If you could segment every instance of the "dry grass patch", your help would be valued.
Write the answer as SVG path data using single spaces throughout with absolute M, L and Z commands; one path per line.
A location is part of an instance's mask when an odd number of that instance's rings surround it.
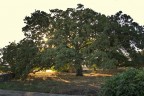
M 52 93 L 63 94 L 80 95 L 89 95 L 96 96 L 97 93 L 102 83 L 108 78 L 113 75 L 113 74 L 101 72 L 93 73 L 84 73 L 84 77 L 80 76 L 81 77 L 75 76 L 75 73 L 68 73 L 50 72 L 45 72 L 41 71 L 34 74 L 31 73 L 25 81 L 21 81 L 15 80 L 7 82 L 1 83 L 0 84 L 0 88 L 2 89 L 19 90 L 30 91 L 41 92 Z

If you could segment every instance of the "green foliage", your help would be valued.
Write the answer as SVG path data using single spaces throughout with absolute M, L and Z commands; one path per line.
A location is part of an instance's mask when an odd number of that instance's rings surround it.
M 33 40 L 34 40 L 34 41 L 37 46 L 37 48 L 38 46 L 41 50 L 42 46 L 43 48 L 45 43 L 43 38 L 44 38 L 48 35 L 49 35 L 47 32 L 47 31 L 49 24 L 49 18 L 48 18 L 49 16 L 46 12 L 37 10 L 35 12 L 31 14 L 31 17 L 27 16 L 25 17 L 24 22 L 26 25 L 26 26 L 22 28 L 23 31 L 25 36 L 30 39 Z
M 40 60 L 39 64 L 43 64 L 38 66 L 40 67 L 47 68 L 53 67 L 51 66 L 54 66 L 55 62 L 54 61 L 55 53 L 55 49 L 51 48 L 44 50 L 41 52 L 40 53 L 40 57 L 39 55 L 40 59 Z
M 34 59 L 38 52 L 38 50 L 36 46 L 34 45 L 33 41 L 24 39 L 20 41 L 21 42 L 17 44 L 13 42 L 9 45 L 4 48 L 3 49 L 3 55 L 2 57 L 3 61 L 2 65 L 6 67 L 4 68 L 7 69 L 3 71 L 9 71 L 14 73 L 16 77 L 16 78 L 20 78 L 24 79 L 35 66 L 36 66 L 34 62 Z
M 113 14 L 110 18 L 109 27 L 106 32 L 110 37 L 111 38 L 109 38 L 111 42 L 111 43 L 109 44 L 114 45 L 114 43 L 120 47 L 118 48 L 122 50 L 126 53 L 130 55 L 127 56 L 133 61 L 135 61 L 135 58 L 137 58 L 137 50 L 136 52 L 135 47 L 141 49 L 143 49 L 144 48 L 143 43 L 144 45 L 143 37 L 144 39 L 143 27 L 138 24 L 139 23 L 134 22 L 132 18 L 128 15 L 127 14 L 123 14 L 122 11 L 117 12 L 114 16 Z M 109 35 L 110 30 L 111 32 Z
M 100 96 L 143 96 L 144 94 L 143 87 L 144 89 L 144 69 L 140 70 L 141 69 L 137 69 L 131 68 L 132 69 L 128 69 L 127 71 L 112 77 L 108 80 L 105 83 L 102 87 L 100 92 Z

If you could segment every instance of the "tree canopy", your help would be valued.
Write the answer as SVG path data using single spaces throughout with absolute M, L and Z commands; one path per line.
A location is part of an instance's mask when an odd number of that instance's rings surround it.
M 129 60 L 134 61 L 137 55 L 135 48 L 144 49 L 144 28 L 137 23 L 133 21 L 133 20 L 129 15 L 121 13 L 122 11 L 117 12 L 115 15 L 107 16 L 103 14 L 95 12 L 95 11 L 89 8 L 84 8 L 84 5 L 78 4 L 77 8 L 68 8 L 65 10 L 56 9 L 52 9 L 49 13 L 43 11 L 37 10 L 29 16 L 26 16 L 24 20 L 25 25 L 22 29 L 26 37 L 26 41 L 22 41 L 18 44 L 12 43 L 6 47 L 8 51 L 10 47 L 10 52 L 4 51 L 3 59 L 4 57 L 9 56 L 6 60 L 10 64 L 20 64 L 20 62 L 16 63 L 19 60 L 23 62 L 23 66 L 26 70 L 28 63 L 28 68 L 32 69 L 36 66 L 43 67 L 48 67 L 54 66 L 55 68 L 59 68 L 68 65 L 74 66 L 76 70 L 76 76 L 83 76 L 82 69 L 82 65 L 90 66 L 95 65 L 102 68 L 112 68 L 120 65 L 124 65 Z M 15 59 L 15 54 L 20 58 L 22 59 Z

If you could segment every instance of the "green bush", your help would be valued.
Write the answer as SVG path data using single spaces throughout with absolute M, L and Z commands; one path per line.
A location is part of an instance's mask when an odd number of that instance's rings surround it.
M 0 65 L 1 65 L 0 70 L 0 71 L 13 73 L 15 74 L 15 78 L 22 79 L 26 79 L 26 78 L 28 75 L 33 69 L 34 68 L 38 66 L 37 62 L 35 62 L 39 60 L 39 59 L 35 57 L 38 57 L 38 53 L 39 51 L 37 47 L 34 43 L 33 41 L 24 39 L 19 42 L 21 43 L 17 43 L 13 42 L 6 46 L 1 50 L 3 50 L 2 54 L 3 56 L 1 57 L 2 61 Z
M 130 68 L 132 69 L 128 69 L 127 71 L 120 74 L 114 76 L 109 79 L 102 85 L 99 96 L 144 96 L 144 69 L 138 69 Z

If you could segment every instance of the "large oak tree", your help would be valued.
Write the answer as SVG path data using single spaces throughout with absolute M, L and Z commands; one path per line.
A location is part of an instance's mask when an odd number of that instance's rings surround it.
M 78 4 L 77 8 L 69 8 L 66 10 L 55 9 L 51 10 L 49 14 L 42 11 L 36 11 L 32 13 L 31 17 L 26 17 L 24 20 L 26 24 L 26 25 L 23 29 L 23 33 L 24 31 L 26 37 L 32 40 L 40 47 L 40 50 L 43 54 L 44 52 L 43 61 L 48 62 L 50 62 L 46 64 L 51 64 L 59 67 L 60 66 L 64 66 L 65 64 L 69 64 L 74 66 L 76 70 L 77 76 L 82 76 L 82 65 L 86 65 L 90 66 L 94 64 L 97 64 L 97 66 L 102 67 L 111 67 L 115 65 L 120 65 L 125 64 L 125 62 L 129 59 L 133 60 L 133 57 L 134 59 L 136 53 L 135 49 L 136 47 L 142 49 L 144 44 L 144 42 L 142 38 L 144 37 L 143 29 L 144 28 L 135 22 L 133 22 L 133 19 L 128 15 L 124 14 L 123 15 L 121 11 L 111 16 L 106 16 L 102 14 L 96 12 L 91 9 L 87 8 L 84 8 L 84 6 L 80 4 Z

